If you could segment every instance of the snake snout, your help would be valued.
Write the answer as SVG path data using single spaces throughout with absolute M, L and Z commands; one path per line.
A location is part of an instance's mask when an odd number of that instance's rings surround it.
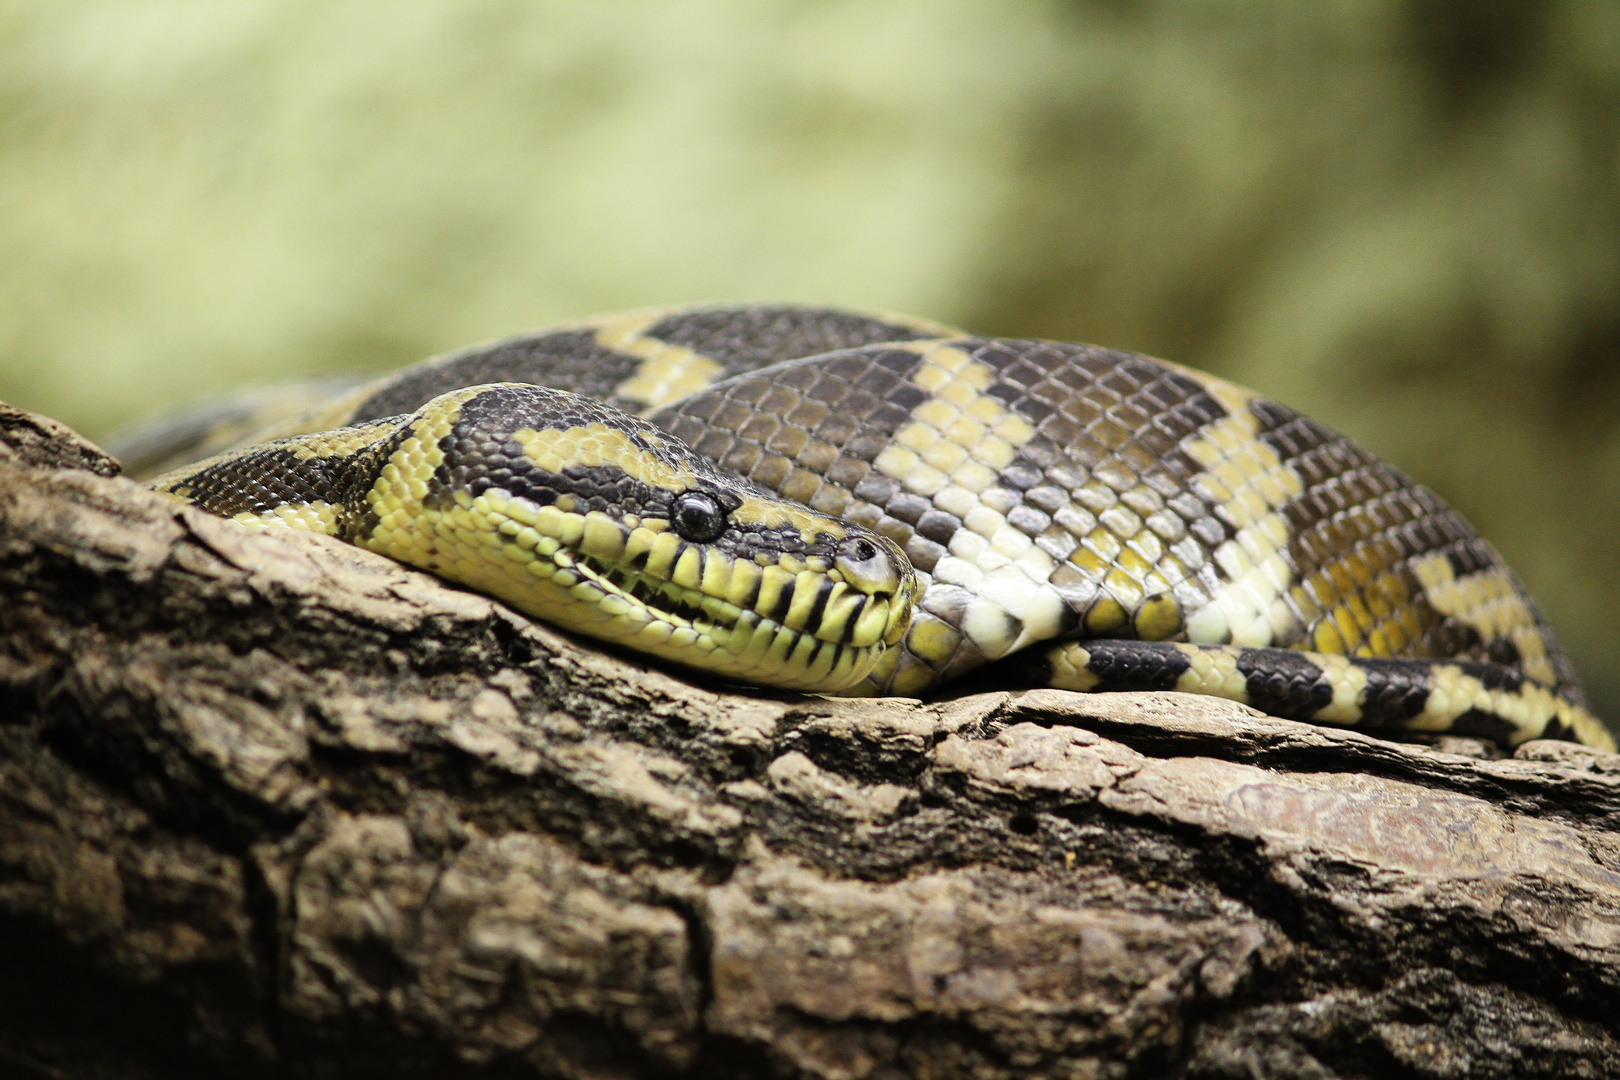
M 896 645 L 909 625 L 916 589 L 915 573 L 908 559 L 894 542 L 880 535 L 860 533 L 845 537 L 837 546 L 834 566 L 850 587 L 870 597 L 859 623 L 871 623 L 871 631 L 856 636 L 882 641 L 885 646 Z

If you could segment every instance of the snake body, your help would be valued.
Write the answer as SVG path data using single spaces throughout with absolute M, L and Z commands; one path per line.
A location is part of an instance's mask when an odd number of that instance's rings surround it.
M 1493 549 L 1433 493 L 1328 428 L 1228 381 L 1144 356 L 1057 342 L 979 338 L 924 320 L 822 308 L 742 306 L 659 309 L 605 317 L 432 359 L 259 431 L 276 438 L 179 468 L 153 486 L 249 525 L 326 531 L 478 589 L 565 627 L 740 681 L 839 693 L 921 695 L 984 665 L 1005 684 L 1090 690 L 1173 689 L 1233 698 L 1279 716 L 1327 724 L 1469 733 L 1509 743 L 1554 736 L 1615 748 L 1534 604 Z

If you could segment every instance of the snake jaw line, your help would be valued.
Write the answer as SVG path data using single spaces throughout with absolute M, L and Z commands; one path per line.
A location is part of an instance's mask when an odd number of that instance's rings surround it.
M 357 543 L 489 592 L 527 612 L 577 632 L 611 640 L 723 676 L 786 688 L 832 692 L 857 684 L 901 636 L 909 619 L 914 578 L 896 547 L 877 537 L 860 537 L 872 566 L 835 570 L 836 560 L 817 555 L 789 556 L 767 566 L 680 537 L 662 521 L 641 513 L 634 527 L 601 511 L 568 512 L 492 487 L 473 497 L 461 491 L 435 508 L 423 506 L 406 515 L 391 515 Z M 885 571 L 875 563 L 900 558 Z

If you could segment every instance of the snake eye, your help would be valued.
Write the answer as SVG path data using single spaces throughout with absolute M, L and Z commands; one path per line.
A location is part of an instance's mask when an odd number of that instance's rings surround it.
M 699 491 L 689 491 L 676 498 L 671 516 L 671 523 L 676 533 L 690 542 L 709 542 L 720 536 L 726 525 L 726 514 L 712 496 Z

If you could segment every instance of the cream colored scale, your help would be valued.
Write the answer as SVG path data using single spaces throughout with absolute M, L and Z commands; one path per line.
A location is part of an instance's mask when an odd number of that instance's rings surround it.
M 1556 685 L 1558 678 L 1548 655 L 1546 641 L 1537 627 L 1535 618 L 1508 572 L 1503 567 L 1494 567 L 1459 578 L 1443 553 L 1412 559 L 1411 566 L 1432 606 L 1442 615 L 1459 619 L 1479 633 L 1482 639 L 1507 638 L 1517 647 L 1525 674 L 1548 685 Z
M 1288 554 L 1290 530 L 1280 512 L 1284 505 L 1304 492 L 1304 481 L 1259 438 L 1259 420 L 1250 407 L 1254 393 L 1200 372 L 1179 367 L 1221 405 L 1228 415 L 1182 441 L 1180 448 L 1205 470 L 1191 477 L 1188 485 L 1218 507 L 1236 534 L 1216 547 L 1211 556 L 1222 577 L 1203 606 L 1188 609 L 1185 622 L 1187 640 L 1197 644 L 1234 644 L 1247 647 L 1266 647 L 1296 639 L 1301 629 L 1287 599 L 1295 575 Z
M 912 420 L 873 461 L 873 467 L 964 523 L 930 575 L 917 571 L 924 598 L 905 640 L 905 650 L 924 661 L 907 663 L 898 656 L 889 693 L 918 693 L 936 680 L 933 671 L 950 659 L 965 637 L 988 659 L 997 659 L 1033 641 L 1049 638 L 1060 630 L 1067 615 L 1066 604 L 1046 583 L 1057 561 L 1004 516 L 1022 500 L 1019 494 L 995 483 L 998 475 L 1035 434 L 1033 425 L 984 392 L 997 379 L 994 371 L 954 345 L 918 341 L 894 346 L 921 354 L 923 361 L 910 380 L 932 396 L 913 409 Z M 958 629 L 929 610 L 928 588 L 934 581 L 973 592 Z M 1007 636 L 1008 613 L 1023 627 L 1016 636 Z M 890 678 L 891 663 L 873 675 L 876 683 Z
M 963 522 L 931 574 L 918 573 L 923 584 L 957 585 L 972 594 L 958 628 L 931 612 L 927 588 L 905 648 L 927 666 L 899 659 L 889 693 L 921 692 L 965 638 L 989 661 L 1060 633 L 1072 617 L 1065 599 L 1050 584 L 1061 559 L 1073 564 L 1099 587 L 1085 615 L 1085 631 L 1098 638 L 1128 631 L 1151 641 L 1175 636 L 1185 624 L 1189 641 L 1266 647 L 1297 633 L 1298 623 L 1285 601 L 1294 577 L 1287 556 L 1288 530 L 1279 510 L 1303 490 L 1303 482 L 1257 437 L 1259 421 L 1247 406 L 1253 394 L 1209 376 L 1188 371 L 1230 414 L 1183 441 L 1182 449 L 1204 468 L 1189 484 L 1222 511 L 1238 532 L 1208 555 L 1154 491 L 1134 477 L 1094 476 L 1079 487 L 1040 543 L 1006 519 L 1024 497 L 995 480 L 1036 432 L 1031 424 L 984 391 L 998 379 L 995 371 L 952 344 L 921 342 L 898 345 L 925 358 L 910 380 L 932 396 L 912 409 L 911 420 L 873 461 L 873 467 Z

